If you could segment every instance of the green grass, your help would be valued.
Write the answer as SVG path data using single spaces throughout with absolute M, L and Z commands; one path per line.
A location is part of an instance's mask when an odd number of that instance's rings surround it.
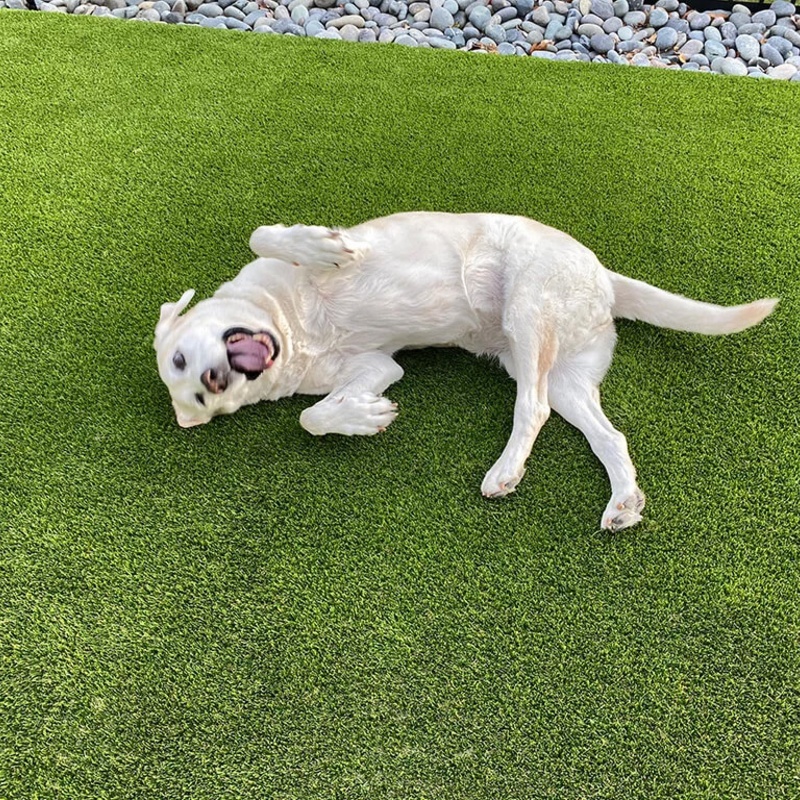
M 24 798 L 527 799 L 540 798 L 797 798 L 799 790 L 800 438 L 798 434 L 799 86 L 662 72 L 304 41 L 0 11 L 0 326 L 3 372 L 0 430 L 0 798 Z M 204 296 L 246 263 L 248 234 L 258 224 L 282 221 L 347 225 L 393 211 L 416 208 L 523 213 L 565 229 L 596 250 L 609 267 L 689 295 L 725 303 L 778 295 L 783 303 L 764 325 L 732 338 L 712 339 L 621 323 L 617 358 L 603 389 L 607 413 L 626 432 L 649 502 L 644 523 L 622 536 L 596 530 L 608 493 L 606 478 L 582 437 L 556 417 L 546 424 L 517 495 L 499 503 L 481 500 L 478 485 L 509 433 L 514 386 L 494 364 L 438 349 L 401 355 L 407 376 L 390 391 L 402 413 L 385 435 L 368 439 L 312 438 L 296 423 L 308 397 L 257 406 L 191 431 L 178 430 L 150 348 L 159 305 L 192 285 Z

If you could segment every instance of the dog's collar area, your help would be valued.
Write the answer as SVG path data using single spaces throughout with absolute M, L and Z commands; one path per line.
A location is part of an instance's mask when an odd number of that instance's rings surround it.
M 267 369 L 271 367 L 279 354 L 280 349 L 276 338 L 269 331 L 261 331 L 255 332 L 243 327 L 234 327 L 226 330 L 222 337 L 225 343 L 229 365 L 234 371 L 244 374 L 247 380 L 255 380 Z

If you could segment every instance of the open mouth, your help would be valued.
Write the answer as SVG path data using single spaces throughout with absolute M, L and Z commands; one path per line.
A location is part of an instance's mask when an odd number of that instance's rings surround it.
M 264 331 L 254 332 L 247 329 L 238 327 L 229 329 L 223 334 L 230 366 L 233 370 L 244 374 L 248 380 L 255 380 L 267 369 L 271 367 L 279 354 L 279 346 L 275 338 L 271 333 Z

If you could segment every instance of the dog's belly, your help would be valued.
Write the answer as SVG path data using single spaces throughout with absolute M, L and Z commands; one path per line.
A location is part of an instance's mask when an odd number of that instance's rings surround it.
M 371 253 L 360 266 L 357 275 L 334 275 L 320 287 L 328 313 L 337 329 L 343 332 L 343 345 L 395 351 L 402 348 L 447 345 L 465 346 L 465 342 L 475 342 L 491 327 L 499 328 L 502 300 L 502 278 L 497 260 L 470 245 L 481 236 L 473 220 L 468 224 L 463 218 L 446 215 L 426 215 L 425 225 L 414 227 L 411 235 L 407 215 L 397 215 L 354 229 L 353 237 L 364 236 L 371 246 Z

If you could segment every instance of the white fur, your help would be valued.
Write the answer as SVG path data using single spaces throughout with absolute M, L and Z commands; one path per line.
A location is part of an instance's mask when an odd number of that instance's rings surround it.
M 373 220 L 344 231 L 298 225 L 260 227 L 252 234 L 250 245 L 258 257 L 208 299 L 181 315 L 194 293 L 186 292 L 178 303 L 164 304 L 155 339 L 160 374 L 169 389 L 179 424 L 187 428 L 254 402 L 298 393 L 327 395 L 300 415 L 301 426 L 315 435 L 330 433 L 370 435 L 384 430 L 396 418 L 396 408 L 382 393 L 404 373 L 392 355 L 401 348 L 453 344 L 474 353 L 496 356 L 518 383 L 513 428 L 507 447 L 481 483 L 484 496 L 499 497 L 512 492 L 524 474 L 526 460 L 551 408 L 582 431 L 609 474 L 612 496 L 600 522 L 603 528 L 617 530 L 639 522 L 644 503 L 624 436 L 612 426 L 601 409 L 598 388 L 611 362 L 615 339 L 613 317 L 640 319 L 663 326 L 706 333 L 728 333 L 753 325 L 769 314 L 777 301 L 767 300 L 730 308 L 689 300 L 605 270 L 591 251 L 564 233 L 526 218 L 502 215 L 413 212 Z M 222 331 L 238 326 L 271 332 L 281 349 L 274 363 L 253 381 L 229 369 Z M 217 393 L 206 392 L 199 376 L 211 368 L 229 372 L 227 388 Z M 179 351 L 187 364 L 179 371 L 172 361 Z

